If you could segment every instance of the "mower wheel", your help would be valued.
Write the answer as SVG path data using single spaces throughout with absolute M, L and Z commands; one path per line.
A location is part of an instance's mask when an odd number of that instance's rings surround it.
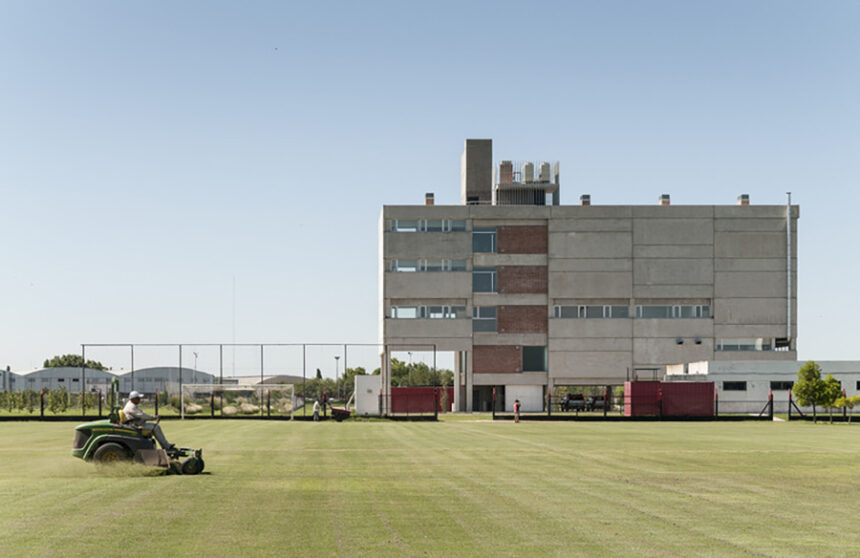
M 181 468 L 182 474 L 187 475 L 194 475 L 198 474 L 203 471 L 205 465 L 203 459 L 192 456 L 182 462 Z
M 93 456 L 94 461 L 101 464 L 111 464 L 131 460 L 131 456 L 127 450 L 122 445 L 115 443 L 105 443 L 97 448 Z

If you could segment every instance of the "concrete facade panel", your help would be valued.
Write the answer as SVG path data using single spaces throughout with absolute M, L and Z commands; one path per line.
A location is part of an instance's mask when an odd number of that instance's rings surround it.
M 471 206 L 467 206 L 472 219 L 502 220 L 517 219 L 532 219 L 545 220 L 549 218 L 551 211 L 551 206 L 527 206 L 523 205 L 515 206 L 494 206 L 475 205 Z
M 673 219 L 634 219 L 633 224 L 634 235 L 633 240 L 635 245 L 708 245 L 713 243 L 713 221 L 709 219 L 685 219 L 675 218 Z
M 633 261 L 629 259 L 619 259 L 595 258 L 593 259 L 552 259 L 549 263 L 549 273 L 556 272 L 631 272 L 633 268 Z
M 593 382 L 623 380 L 627 377 L 627 372 L 632 366 L 631 353 L 626 351 L 622 352 L 583 352 L 549 351 L 550 376 L 556 385 L 564 385 L 565 381 L 576 384 L 586 378 Z
M 387 318 L 385 321 L 386 335 L 390 338 L 394 337 L 402 339 L 415 339 L 422 340 L 432 338 L 449 338 L 472 337 L 472 320 L 468 319 L 395 319 Z
M 633 253 L 635 258 L 668 258 L 672 259 L 691 258 L 695 259 L 712 258 L 714 253 L 713 245 L 709 244 L 705 245 L 637 245 L 633 247 Z
M 552 297 L 557 298 L 628 298 L 633 295 L 632 274 L 623 272 L 551 272 L 549 276 L 549 292 Z
M 786 237 L 784 233 L 772 232 L 718 232 L 715 236 L 715 256 L 725 258 L 773 258 L 786 256 Z M 792 254 L 797 254 L 796 242 L 792 248 Z
M 528 346 L 546 346 L 548 341 L 547 334 L 521 334 L 499 333 L 473 332 L 473 343 L 476 345 L 491 345 L 498 346 L 502 345 L 509 346 L 513 345 Z
M 653 338 L 700 337 L 713 337 L 714 331 L 714 321 L 710 319 L 633 319 L 633 331 L 634 337 Z
M 633 228 L 632 220 L 628 218 L 618 219 L 580 218 L 582 219 L 554 219 L 549 221 L 549 232 L 632 232 Z
M 714 330 L 714 338 L 719 339 L 752 338 L 777 338 L 784 337 L 786 333 L 785 324 L 727 324 L 715 323 Z M 737 358 L 733 360 L 742 360 Z
M 753 352 L 749 351 L 741 352 L 718 351 L 714 353 L 714 361 L 734 361 L 738 360 L 753 361 L 797 361 L 797 351 L 769 351 Z
M 634 266 L 634 284 L 638 285 L 642 284 L 647 285 L 659 284 L 668 285 L 711 285 L 714 279 L 713 259 L 662 259 L 652 258 L 650 259 L 636 259 Z
M 473 371 L 476 374 L 487 373 L 517 373 L 522 371 L 522 346 L 503 346 L 475 345 L 473 348 Z
M 605 233 L 596 232 L 582 233 L 550 233 L 549 238 L 549 254 L 551 258 L 630 258 L 632 254 L 632 234 L 627 232 Z
M 696 345 L 690 338 L 685 338 L 683 344 L 677 344 L 675 338 L 661 338 L 651 339 L 635 338 L 634 343 L 633 359 L 635 367 L 661 367 L 668 363 L 678 363 L 712 359 L 714 354 L 713 339 L 703 339 L 702 344 Z
M 753 220 L 773 218 L 776 219 L 780 218 L 784 219 L 786 212 L 786 205 L 751 205 L 747 206 L 727 205 L 713 206 L 714 216 L 718 218 L 741 218 Z M 792 204 L 792 218 L 795 219 L 799 218 L 799 206 Z
M 472 242 L 471 233 L 457 232 L 444 233 L 440 232 L 384 232 L 385 259 L 415 259 L 428 258 L 467 259 L 472 256 Z
M 632 338 L 633 319 L 550 319 L 549 324 L 550 345 L 554 343 L 557 339 L 572 338 L 588 339 L 593 338 Z
M 547 293 L 548 289 L 547 272 L 547 266 L 500 266 L 497 268 L 498 276 L 498 292 L 501 294 L 532 294 Z
M 390 298 L 436 299 L 449 298 L 470 298 L 472 293 L 472 274 L 467 272 L 400 273 L 396 272 L 385 272 L 385 297 Z
M 475 293 L 472 300 L 474 306 L 522 305 L 520 306 L 542 305 L 546 306 L 548 302 L 548 298 L 546 294 L 495 294 L 489 293 L 485 294 L 479 293 Z
M 737 298 L 752 298 L 785 297 L 786 291 L 786 273 L 774 272 L 717 272 L 714 279 L 714 295 L 718 298 L 732 297 Z
M 508 266 L 546 266 L 548 262 L 548 256 L 539 254 L 503 254 L 481 253 L 476 253 L 473 257 L 473 265 L 477 267 L 482 267 L 499 266 L 503 265 Z
M 784 217 L 782 218 L 756 219 L 742 218 L 726 218 L 716 219 L 714 223 L 715 230 L 719 232 L 781 232 L 785 235 L 786 223 Z
M 709 219 L 714 217 L 714 206 L 692 206 L 676 205 L 664 206 L 656 204 L 652 206 L 632 206 L 632 217 L 638 219 Z
M 502 254 L 547 254 L 548 236 L 546 225 L 533 226 L 501 226 L 497 228 L 497 236 L 498 252 Z
M 778 272 L 785 273 L 786 265 L 786 257 L 774 257 L 772 258 L 758 258 L 754 259 L 744 258 L 716 258 L 714 262 L 715 271 L 719 272 L 723 271 L 730 272 Z M 797 258 L 792 258 L 792 269 L 797 270 Z
M 628 337 L 624 338 L 554 338 L 550 345 L 550 351 L 567 352 L 627 352 L 632 351 L 632 338 Z
M 715 300 L 713 312 L 716 322 L 721 325 L 728 324 L 770 324 L 777 325 L 786 323 L 786 300 L 777 298 L 759 298 L 755 299 L 743 298 L 736 299 L 730 298 L 720 298 Z
M 635 285 L 633 288 L 633 295 L 637 300 L 644 299 L 682 300 L 693 299 L 709 299 L 713 297 L 713 287 L 710 285 Z
M 551 215 L 553 220 L 566 219 L 628 219 L 632 217 L 633 213 L 633 206 L 603 206 L 599 205 L 581 206 L 569 205 L 571 206 L 558 206 L 552 207 Z
M 536 306 L 517 306 L 503 305 L 498 307 L 497 314 L 497 319 L 498 333 L 547 333 L 548 310 L 546 305 Z

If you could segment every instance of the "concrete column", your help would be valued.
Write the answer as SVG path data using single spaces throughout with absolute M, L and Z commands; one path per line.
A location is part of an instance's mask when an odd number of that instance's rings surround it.
M 473 351 L 469 350 L 467 354 L 466 362 L 467 366 L 466 373 L 465 400 L 465 412 L 472 412 L 473 410 Z

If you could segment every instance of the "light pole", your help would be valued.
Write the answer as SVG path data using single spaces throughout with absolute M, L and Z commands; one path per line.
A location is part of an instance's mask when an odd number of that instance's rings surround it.
M 412 353 L 410 350 L 408 353 L 409 363 L 410 367 L 412 363 Z
M 338 363 L 340 358 L 339 355 L 334 356 L 334 357 L 336 364 L 336 375 L 335 373 L 336 386 L 338 386 L 338 393 L 339 399 L 340 397 L 340 388 L 338 385 L 339 375 Z
M 193 352 L 194 360 L 194 369 L 196 372 L 197 368 L 197 364 L 198 354 L 197 352 Z

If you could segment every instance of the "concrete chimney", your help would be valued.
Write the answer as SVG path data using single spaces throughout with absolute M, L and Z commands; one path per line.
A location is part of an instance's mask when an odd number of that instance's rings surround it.
M 434 204 L 434 193 L 430 192 L 432 193 L 426 193 L 425 196 L 425 205 L 428 206 L 433 206 Z
M 580 205 L 583 206 L 590 206 L 591 204 L 591 199 L 589 194 L 584 194 L 580 196 Z
M 742 206 L 746 206 L 750 205 L 749 195 L 747 194 L 742 194 L 738 196 L 737 201 L 737 205 Z
M 663 206 L 667 206 L 670 205 L 670 195 L 668 194 L 662 194 L 659 198 L 659 205 Z

